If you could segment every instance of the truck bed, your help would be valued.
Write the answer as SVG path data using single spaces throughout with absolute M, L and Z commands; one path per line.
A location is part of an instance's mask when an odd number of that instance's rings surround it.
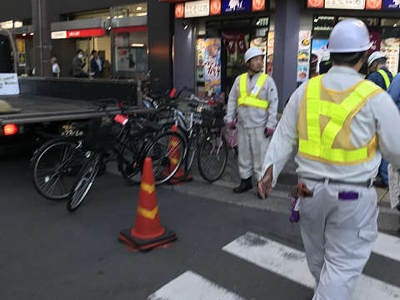
M 110 113 L 118 113 L 119 109 L 115 106 L 108 107 L 106 111 L 99 111 L 99 108 L 92 101 L 84 100 L 66 99 L 33 95 L 21 94 L 23 95 L 9 96 L 0 96 L 0 100 L 5 100 L 14 108 L 22 109 L 19 113 L 0 114 L 0 124 L 4 125 L 12 123 L 15 124 L 28 124 L 45 122 L 75 120 L 86 119 L 106 115 Z M 132 107 L 128 113 L 137 113 L 139 114 L 149 112 L 149 111 L 140 107 Z

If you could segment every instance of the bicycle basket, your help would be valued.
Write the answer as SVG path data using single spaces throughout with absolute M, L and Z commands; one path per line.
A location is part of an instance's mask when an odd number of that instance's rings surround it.
M 215 108 L 211 110 L 206 110 L 202 111 L 202 116 L 201 114 L 202 122 L 202 126 L 210 128 L 220 128 L 224 126 L 224 119 L 223 121 L 224 115 L 224 111 L 221 109 Z
M 83 143 L 85 147 L 89 150 L 93 151 L 106 152 L 112 150 L 117 140 L 119 128 L 118 124 L 117 124 L 108 118 L 104 117 L 91 120 L 88 125 L 88 128 L 84 136 Z

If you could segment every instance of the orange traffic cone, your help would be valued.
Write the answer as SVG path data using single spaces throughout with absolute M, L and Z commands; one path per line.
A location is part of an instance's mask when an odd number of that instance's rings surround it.
M 144 166 L 138 205 L 135 226 L 121 231 L 118 238 L 129 246 L 143 250 L 154 248 L 164 244 L 166 244 L 177 239 L 176 232 L 166 230 L 160 223 L 158 207 L 156 197 L 151 158 L 146 158 Z
M 166 168 L 164 171 L 167 175 L 170 174 L 170 171 L 175 169 L 181 155 L 179 145 L 179 140 L 175 137 L 171 137 L 169 147 L 169 154 L 170 152 L 169 158 L 170 164 Z M 176 185 L 181 183 L 183 182 L 187 182 L 193 180 L 193 178 L 191 174 L 186 175 L 184 170 L 183 170 L 181 166 L 180 166 L 178 170 L 175 174 L 170 180 L 169 183 Z M 172 132 L 178 132 L 178 128 L 176 124 L 172 126 Z

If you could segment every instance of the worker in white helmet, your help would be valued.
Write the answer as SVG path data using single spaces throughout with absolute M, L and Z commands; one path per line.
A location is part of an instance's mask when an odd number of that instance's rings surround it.
M 372 81 L 383 89 L 387 91 L 393 80 L 393 76 L 392 72 L 388 70 L 386 66 L 387 58 L 382 52 L 376 51 L 369 56 L 368 61 L 368 69 L 370 74 L 368 75 L 367 79 Z M 384 188 L 388 187 L 388 163 L 386 160 L 382 159 L 378 175 L 374 181 L 374 185 L 378 187 Z
M 369 74 L 367 78 L 379 86 L 383 89 L 387 91 L 394 77 L 391 71 L 388 70 L 386 66 L 387 61 L 387 57 L 380 51 L 376 51 L 369 56 L 368 61 L 368 66 Z
M 264 64 L 264 56 L 260 50 L 256 48 L 249 48 L 245 54 L 245 62 L 249 71 L 237 77 L 231 90 L 229 97 L 227 111 L 225 118 L 225 122 L 232 128 L 236 126 L 234 120 L 237 115 L 238 125 L 238 155 L 239 169 L 241 180 L 240 185 L 232 190 L 236 193 L 243 193 L 252 188 L 252 176 L 254 171 L 257 181 L 261 175 L 262 161 L 277 123 L 277 118 L 278 96 L 276 86 L 272 78 L 262 72 Z
M 357 280 L 369 258 L 373 244 L 377 236 L 377 222 L 378 212 L 376 191 L 371 187 L 373 178 L 377 175 L 382 155 L 398 169 L 400 165 L 400 141 L 399 137 L 400 119 L 399 111 L 387 93 L 369 80 L 363 80 L 358 73 L 367 59 L 367 52 L 371 45 L 368 30 L 362 21 L 355 19 L 346 19 L 336 25 L 330 35 L 329 46 L 333 67 L 325 74 L 311 79 L 299 87 L 290 98 L 272 139 L 265 157 L 263 168 L 263 177 L 258 184 L 258 190 L 261 195 L 269 194 L 286 162 L 290 157 L 293 149 L 298 142 L 298 152 L 296 158 L 299 179 L 301 189 L 299 207 L 301 232 L 305 248 L 308 265 L 316 281 L 316 287 L 313 300 L 347 300 L 351 299 Z

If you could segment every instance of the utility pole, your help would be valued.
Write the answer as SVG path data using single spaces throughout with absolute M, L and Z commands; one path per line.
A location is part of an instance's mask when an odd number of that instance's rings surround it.
M 48 16 L 49 9 L 48 8 L 48 0 L 32 0 L 32 16 L 34 32 L 33 42 L 34 44 L 34 58 L 35 76 L 47 77 L 51 77 L 51 66 L 50 62 L 52 45 L 51 47 L 51 39 L 50 20 Z

